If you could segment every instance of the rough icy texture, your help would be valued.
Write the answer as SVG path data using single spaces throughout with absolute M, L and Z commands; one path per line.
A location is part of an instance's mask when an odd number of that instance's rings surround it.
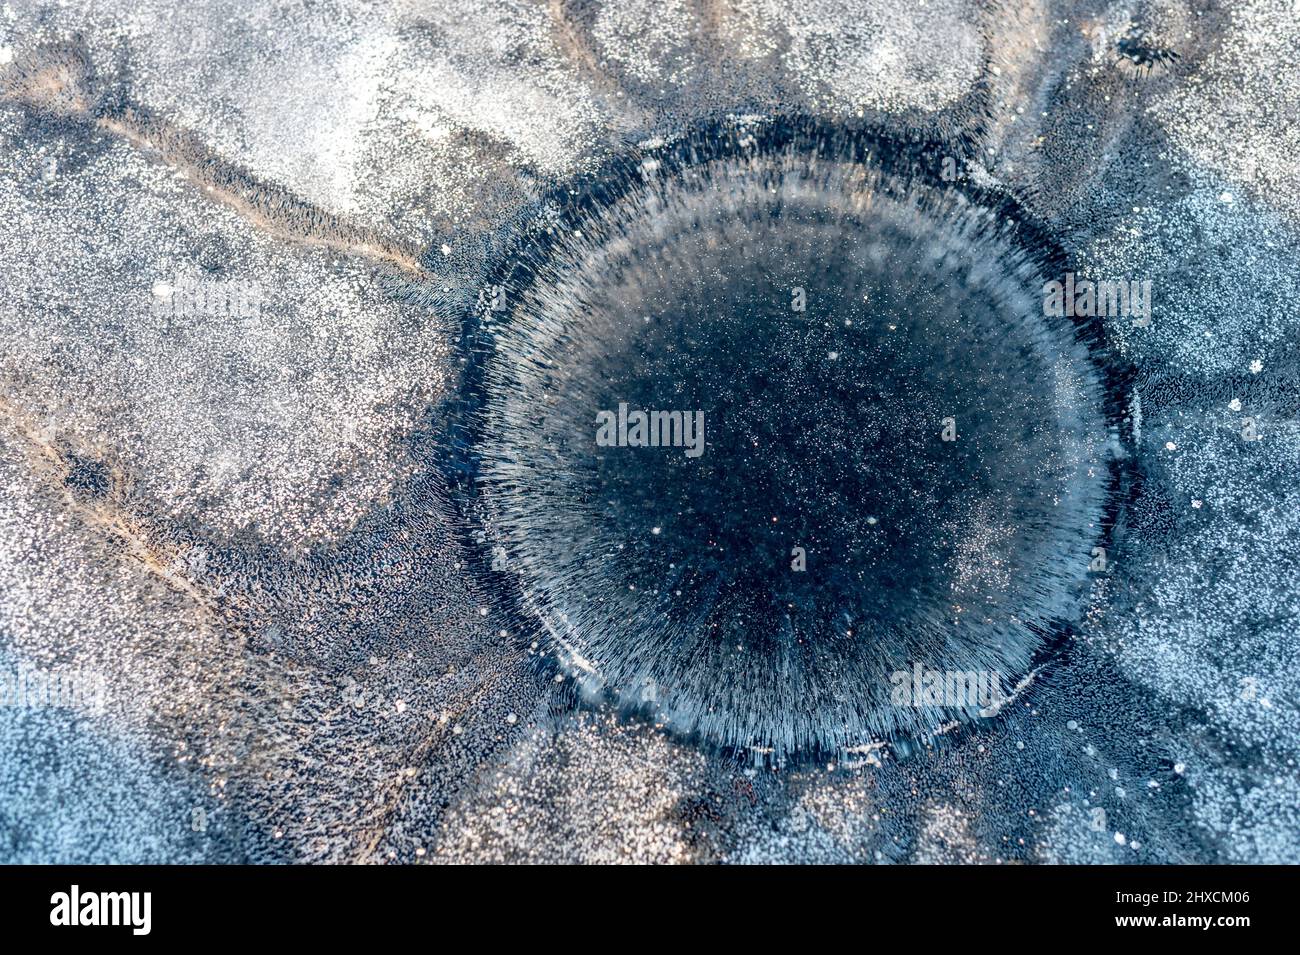
M 812 174 L 807 144 L 798 141 L 785 152 L 700 163 L 645 185 L 646 159 L 626 174 L 629 191 L 616 202 L 560 229 L 549 249 L 525 245 L 520 258 L 538 260 L 506 290 L 512 305 L 485 322 L 480 499 L 504 594 L 515 579 L 527 608 L 584 687 L 654 711 L 656 720 L 723 745 L 835 751 L 892 731 L 928 731 L 981 709 L 954 699 L 945 708 L 898 705 L 896 680 L 916 666 L 1016 683 L 1056 621 L 1073 619 L 1101 530 L 1110 448 L 1094 366 L 1067 319 L 1044 316 L 1038 262 L 995 217 L 923 179 L 902 187 L 867 166 L 821 158 Z M 600 447 L 592 419 L 615 409 L 686 409 L 696 446 L 679 451 L 651 424 L 651 449 Z M 952 442 L 941 437 L 946 415 L 954 415 Z M 769 135 L 751 123 L 745 137 Z
M 104 712 L 0 707 L 0 858 L 7 861 L 633 859 L 676 861 L 1297 861 L 1295 522 L 1297 395 L 1294 256 L 1297 21 L 1290 2 L 1232 4 L 1224 11 L 1181 2 L 706 4 L 539 3 L 382 6 L 357 2 L 253 8 L 241 3 L 20 3 L 0 7 L 0 657 L 5 667 L 101 670 L 109 681 Z M 779 109 L 855 117 L 932 138 L 978 181 L 1016 193 L 1090 273 L 1154 279 L 1153 326 L 1113 330 L 1136 367 L 1137 482 L 1110 575 L 1096 584 L 1087 624 L 1064 658 L 1037 676 L 991 728 L 945 734 L 909 753 L 868 747 L 832 767 L 742 767 L 644 728 L 573 713 L 570 686 L 541 678 L 464 574 L 463 554 L 427 463 L 440 431 L 433 405 L 455 385 L 455 305 L 477 296 L 484 236 L 562 175 L 626 144 L 671 136 L 696 116 Z M 152 305 L 156 285 L 184 272 L 255 283 L 266 299 L 256 328 L 205 312 L 168 331 Z M 1256 417 L 1260 441 L 1244 444 L 1242 417 Z M 1135 30 L 1152 56 L 1122 53 Z

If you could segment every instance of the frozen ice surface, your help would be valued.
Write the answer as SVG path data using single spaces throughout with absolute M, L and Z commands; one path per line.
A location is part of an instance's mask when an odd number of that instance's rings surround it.
M 0 707 L 0 861 L 659 861 L 1068 862 L 1297 861 L 1297 510 L 1300 407 L 1295 349 L 1296 91 L 1300 24 L 1287 0 L 1208 9 L 1186 2 L 825 2 L 320 4 L 257 8 L 245 3 L 7 2 L 0 9 L 0 655 L 4 667 L 101 674 L 103 709 Z M 573 710 L 570 686 L 540 677 L 471 580 L 428 454 L 438 437 L 437 403 L 456 387 L 457 309 L 478 293 L 485 237 L 558 179 L 630 144 L 668 137 L 699 118 L 780 110 L 869 120 L 889 132 L 954 143 L 970 177 L 1014 193 L 1094 275 L 1142 273 L 1156 283 L 1154 325 L 1112 329 L 1135 370 L 1136 484 L 1111 574 L 1096 581 L 1090 610 L 1066 660 L 1036 677 L 991 726 L 899 749 L 867 745 L 830 765 L 773 770 L 704 752 L 649 728 Z M 189 281 L 251 284 L 258 306 L 233 317 L 227 304 L 161 308 Z M 1242 417 L 1257 419 L 1259 441 L 1244 441 Z

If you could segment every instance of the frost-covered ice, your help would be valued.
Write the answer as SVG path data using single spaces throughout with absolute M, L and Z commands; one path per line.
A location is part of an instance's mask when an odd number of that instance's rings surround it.
M 104 709 L 0 707 L 0 859 L 7 861 L 653 861 L 1074 862 L 1297 861 L 1297 510 L 1300 392 L 1295 308 L 1297 70 L 1300 24 L 1287 0 L 1231 4 L 1022 2 L 692 3 L 324 4 L 267 9 L 220 0 L 192 3 L 9 0 L 0 11 L 0 666 L 102 673 Z M 477 296 L 488 237 L 560 178 L 630 144 L 669 138 L 698 118 L 780 111 L 873 121 L 887 133 L 945 142 L 969 176 L 1018 196 L 1089 273 L 1148 276 L 1156 288 L 1153 326 L 1111 330 L 1135 370 L 1131 408 L 1142 410 L 1136 482 L 1109 575 L 1095 579 L 1089 611 L 1067 657 L 1035 678 L 990 726 L 943 735 L 906 753 L 889 745 L 779 772 L 698 750 L 655 730 L 573 710 L 572 687 L 539 671 L 471 580 L 431 458 L 439 436 L 438 402 L 455 389 L 458 310 Z M 255 315 L 208 305 L 160 315 L 160 290 L 186 280 L 252 283 L 262 295 Z M 1119 45 L 1132 35 L 1161 58 L 1142 68 Z M 1255 419 L 1259 441 L 1245 441 L 1242 418 Z

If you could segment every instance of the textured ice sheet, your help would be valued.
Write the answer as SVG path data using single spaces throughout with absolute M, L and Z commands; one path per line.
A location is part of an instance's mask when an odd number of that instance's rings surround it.
M 330 536 L 355 523 L 403 473 L 390 445 L 415 423 L 421 405 L 442 393 L 449 349 L 446 329 L 382 293 L 364 264 L 323 251 L 272 242 L 229 210 L 205 200 L 162 165 L 146 161 L 130 145 L 109 139 L 89 155 L 60 156 L 65 139 L 39 145 L 21 134 L 21 121 L 10 110 L 5 129 L 19 143 L 0 191 L 0 212 L 10 224 L 0 322 L 5 332 L 4 373 L 12 383 L 5 398 L 34 430 L 72 433 L 92 453 L 119 466 L 157 510 L 181 522 L 204 500 L 205 520 L 229 535 L 250 531 L 264 538 L 290 542 Z M 232 280 L 253 283 L 261 300 L 254 314 L 232 317 L 225 306 L 175 312 L 174 290 L 201 278 L 215 289 Z M 221 273 L 207 275 L 195 261 L 209 246 L 221 249 Z M 41 150 L 54 153 L 51 167 L 42 162 Z
M 1297 769 L 1294 519 L 1297 396 L 1294 348 L 1295 68 L 1300 27 L 1289 2 L 1236 4 L 1224 11 L 1175 2 L 554 3 L 328 4 L 256 9 L 240 3 L 9 3 L 0 9 L 0 382 L 0 648 L 5 666 L 102 670 L 110 677 L 104 713 L 0 708 L 0 859 L 28 861 L 350 860 L 943 861 L 1296 861 Z M 1014 192 L 1095 275 L 1142 273 L 1156 282 L 1154 326 L 1112 330 L 1136 368 L 1139 481 L 1110 577 L 1098 580 L 1080 639 L 988 728 L 941 737 L 909 754 L 867 747 L 835 764 L 778 772 L 697 751 L 654 730 L 573 713 L 569 686 L 541 680 L 471 582 L 428 458 L 439 434 L 435 403 L 454 386 L 455 303 L 477 295 L 483 238 L 557 178 L 627 144 L 667 136 L 699 116 L 776 109 L 856 117 L 942 141 L 971 177 Z M 173 328 L 152 307 L 157 284 L 196 274 L 253 281 L 266 296 L 258 323 L 194 314 Z M 1117 44 L 1135 30 L 1179 57 L 1139 70 Z M 1241 416 L 1259 417 L 1261 442 L 1241 443 Z

